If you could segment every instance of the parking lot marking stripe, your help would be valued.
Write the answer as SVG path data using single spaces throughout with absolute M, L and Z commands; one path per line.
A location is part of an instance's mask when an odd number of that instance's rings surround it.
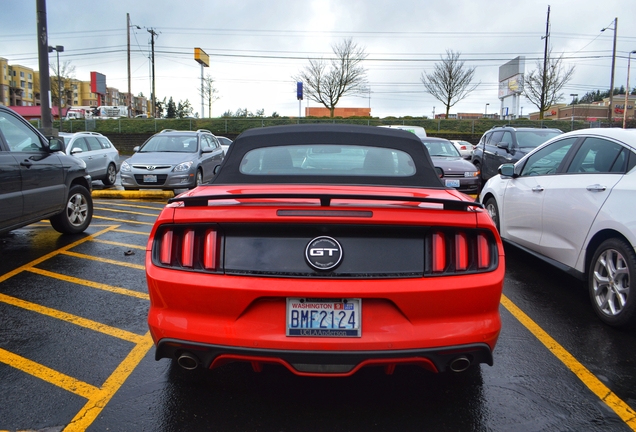
M 145 225 L 150 225 L 150 226 L 154 225 L 154 222 L 145 222 L 129 220 L 112 218 L 100 216 L 93 215 L 93 219 L 99 219 L 117 222 L 124 223 L 140 224 Z
M 75 315 L 30 302 L 3 294 L 0 294 L 0 301 L 14 306 L 54 318 L 95 331 L 120 339 L 135 343 L 139 343 L 143 337 L 137 334 L 91 320 Z
M 124 229 L 117 228 L 119 229 L 112 230 L 121 233 L 127 233 L 131 234 L 140 235 L 149 236 L 150 232 L 136 231 Z
M 149 300 L 148 294 L 127 289 L 91 281 L 85 279 L 81 279 L 41 269 L 35 267 L 33 268 L 27 269 L 27 271 L 44 276 L 66 281 L 72 283 L 102 290 L 114 293 L 139 298 L 145 300 Z
M 7 273 L 0 275 L 0 283 L 26 270 L 52 258 L 61 253 L 69 249 L 71 249 L 83 243 L 93 239 L 107 232 L 114 230 L 118 226 L 114 225 L 109 225 L 108 227 L 92 235 L 87 236 L 79 240 L 40 257 L 30 262 Z
M 161 207 L 146 206 L 134 204 L 116 203 L 111 200 L 109 201 L 98 201 L 94 200 L 94 203 L 97 203 L 101 205 L 113 206 L 124 207 L 129 207 L 143 209 L 155 210 L 159 212 L 162 210 L 165 205 L 163 202 Z
M 145 270 L 145 266 L 143 265 L 136 264 L 120 261 L 108 259 L 102 257 L 92 256 L 66 250 L 60 253 L 78 258 L 92 260 L 112 264 L 132 268 L 141 270 Z
M 631 429 L 636 431 L 636 412 L 607 387 L 572 355 L 511 301 L 503 294 L 500 303 L 518 320 L 568 368 L 600 399 L 608 405 Z
M 90 400 L 99 392 L 98 388 L 52 369 L 48 367 L 0 348 L 0 361 L 14 368 L 75 394 Z
M 94 207 L 94 210 L 101 210 L 113 212 L 131 214 L 136 215 L 147 216 L 156 218 L 160 212 L 156 214 L 152 214 L 146 213 L 136 212 L 128 210 L 122 210 L 109 208 L 99 207 Z
M 144 246 L 129 244 L 100 239 L 95 239 L 92 241 L 99 243 L 107 244 L 115 246 L 120 246 L 126 248 L 133 249 L 146 250 L 146 246 Z
M 142 339 L 131 351 L 104 383 L 100 390 L 93 395 L 84 406 L 71 421 L 69 425 L 64 429 L 65 432 L 84 431 L 89 427 L 120 388 L 133 371 L 146 355 L 153 345 L 153 342 L 149 332 L 144 335 Z

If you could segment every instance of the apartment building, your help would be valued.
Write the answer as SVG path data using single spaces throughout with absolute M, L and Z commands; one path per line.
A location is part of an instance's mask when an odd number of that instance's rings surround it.
M 21 106 L 34 106 L 39 99 L 36 96 L 36 75 L 33 69 L 19 65 L 11 65 L 6 58 L 0 58 L 0 103 L 8 106 L 12 105 Z

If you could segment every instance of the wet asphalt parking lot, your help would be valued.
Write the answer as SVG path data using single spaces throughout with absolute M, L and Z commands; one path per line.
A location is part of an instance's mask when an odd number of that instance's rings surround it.
M 95 216 L 86 234 L 61 237 L 46 221 L 0 236 L 0 383 L 0 430 L 76 431 L 299 431 L 410 431 L 636 431 L 636 331 L 608 328 L 597 319 L 591 308 L 585 285 L 521 251 L 506 246 L 507 271 L 501 306 L 503 328 L 494 356 L 494 367 L 484 365 L 463 373 L 435 375 L 412 366 L 398 367 L 393 375 L 385 375 L 382 368 L 366 368 L 349 378 L 325 379 L 296 377 L 281 366 L 268 365 L 258 374 L 247 364 L 233 364 L 211 371 L 184 371 L 164 359 L 157 362 L 146 324 L 148 301 L 144 270 L 145 248 L 150 230 L 165 201 L 95 198 Z

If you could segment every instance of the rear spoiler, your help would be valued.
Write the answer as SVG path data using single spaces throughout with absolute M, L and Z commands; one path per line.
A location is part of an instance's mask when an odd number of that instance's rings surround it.
M 259 193 L 255 194 L 235 194 L 209 195 L 193 197 L 175 197 L 168 200 L 168 203 L 183 202 L 185 207 L 207 207 L 210 200 L 217 200 L 238 199 L 242 200 L 253 199 L 315 199 L 320 201 L 321 206 L 330 207 L 331 200 L 338 199 L 348 200 L 383 201 L 400 201 L 426 203 L 441 204 L 443 205 L 444 210 L 453 210 L 466 211 L 470 208 L 484 208 L 484 205 L 478 202 L 465 201 L 409 196 L 398 196 L 359 194 L 326 194 L 304 193 Z

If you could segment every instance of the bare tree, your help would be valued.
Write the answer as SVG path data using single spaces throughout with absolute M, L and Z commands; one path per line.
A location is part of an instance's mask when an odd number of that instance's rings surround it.
M 551 49 L 546 59 L 545 76 L 544 76 L 544 62 L 538 59 L 536 64 L 537 68 L 524 76 L 524 86 L 523 95 L 535 106 L 539 109 L 540 114 L 539 119 L 544 119 L 544 112 L 548 110 L 552 105 L 563 99 L 563 94 L 559 93 L 563 88 L 573 77 L 575 67 L 565 68 L 562 63 L 563 55 L 557 58 L 551 58 Z
M 218 94 L 218 90 L 214 86 L 214 81 L 211 75 L 207 74 L 203 81 L 203 85 L 202 89 L 199 89 L 199 93 L 203 96 L 204 100 L 207 102 L 209 111 L 208 117 L 212 118 L 212 103 L 221 98 Z M 201 113 L 201 117 L 203 117 L 205 113 Z
M 427 92 L 441 102 L 446 108 L 446 118 L 448 118 L 449 112 L 451 107 L 468 96 L 479 84 L 471 84 L 474 77 L 475 68 L 465 68 L 464 62 L 459 60 L 461 53 L 450 50 L 446 50 L 446 57 L 442 59 L 441 63 L 435 63 L 433 72 L 429 74 L 425 72 L 422 73 L 421 80 L 425 87 Z
M 368 90 L 365 68 L 360 64 L 367 56 L 366 52 L 349 38 L 332 46 L 335 57 L 328 62 L 323 59 L 315 60 L 309 58 L 309 65 L 297 75 L 293 77 L 295 81 L 303 81 L 305 97 L 321 104 L 330 110 L 330 116 L 334 118 L 334 110 L 341 98 L 347 95 L 366 94 Z
M 75 78 L 75 66 L 70 64 L 70 61 L 67 60 L 60 64 L 58 69 L 58 64 L 54 62 L 51 63 L 50 68 L 53 74 L 50 76 L 51 82 L 50 91 L 51 89 L 51 98 L 54 106 L 64 106 L 68 105 L 69 94 L 71 91 L 69 81 Z M 59 104 L 60 96 L 62 101 L 61 105 Z

